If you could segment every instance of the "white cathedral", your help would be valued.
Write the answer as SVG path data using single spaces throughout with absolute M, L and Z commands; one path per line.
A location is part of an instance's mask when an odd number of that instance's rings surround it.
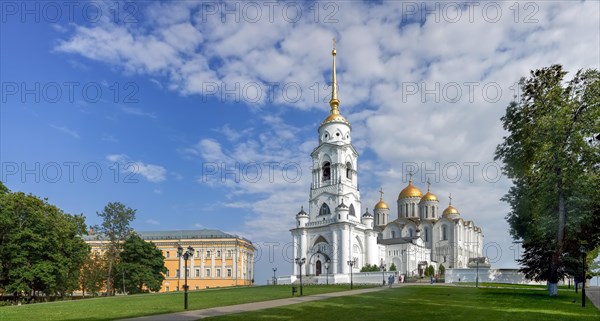
M 366 210 L 363 214 L 358 182 L 358 154 L 351 142 L 351 125 L 340 113 L 336 77 L 336 50 L 333 46 L 332 93 L 330 113 L 318 128 L 319 144 L 311 154 L 313 161 L 308 213 L 302 209 L 296 216 L 296 227 L 292 229 L 294 259 L 293 276 L 306 275 L 317 276 L 327 274 L 328 282 L 330 277 L 341 282 L 347 281 L 346 275 L 351 272 L 359 272 L 365 264 L 387 265 L 388 269 L 393 263 L 399 273 L 408 276 L 422 276 L 425 268 L 432 264 L 437 271 L 442 263 L 445 268 L 466 268 L 470 259 L 482 257 L 483 233 L 473 222 L 464 220 L 459 212 L 451 203 L 443 211 L 439 211 L 439 200 L 430 190 L 429 181 L 425 195 L 412 181 L 412 176 L 407 186 L 399 193 L 397 201 L 398 215 L 390 219 L 390 207 L 383 199 L 383 191 L 380 190 L 380 200 L 373 208 L 373 214 Z

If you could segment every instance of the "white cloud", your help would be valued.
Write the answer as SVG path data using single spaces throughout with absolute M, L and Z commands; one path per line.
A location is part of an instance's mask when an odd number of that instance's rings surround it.
M 159 225 L 160 223 L 160 222 L 154 219 L 147 219 L 145 222 L 145 223 L 153 225 Z
M 197 2 L 177 1 L 172 3 L 152 3 L 142 13 L 155 22 L 124 26 L 103 22 L 93 27 L 78 26 L 56 46 L 57 51 L 78 55 L 156 79 L 168 88 L 184 95 L 202 93 L 207 82 L 227 85 L 258 83 L 299 84 L 303 93 L 300 101 L 292 102 L 276 90 L 273 109 L 280 108 L 283 114 L 260 119 L 264 128 L 243 129 L 219 124 L 214 130 L 224 138 L 201 137 L 197 143 L 180 150 L 186 157 L 230 166 L 271 161 L 282 162 L 297 161 L 306 170 L 310 161 L 308 154 L 317 142 L 313 131 L 308 141 L 306 133 L 285 120 L 285 108 L 328 110 L 331 37 L 338 37 L 338 69 L 341 110 L 353 125 L 353 143 L 365 157 L 359 159 L 359 175 L 365 205 L 377 201 L 377 187 L 383 186 L 390 205 L 406 183 L 401 171 L 407 163 L 439 165 L 438 175 L 450 163 L 479 163 L 477 179 L 473 181 L 462 178 L 455 184 L 444 178 L 432 186 L 443 205 L 450 191 L 464 215 L 474 219 L 492 239 L 506 236 L 506 228 L 485 227 L 486 222 L 495 225 L 508 209 L 498 200 L 510 184 L 504 178 L 494 183 L 486 182 L 481 171 L 483 165 L 492 161 L 494 150 L 504 133 L 499 120 L 516 91 L 515 83 L 532 69 L 560 62 L 572 73 L 581 68 L 598 68 L 600 18 L 598 1 L 570 1 L 533 2 L 527 8 L 520 1 L 518 17 L 513 2 L 496 2 L 503 14 L 495 21 L 483 11 L 483 5 L 465 8 L 458 21 L 451 21 L 456 12 L 444 2 L 428 3 L 442 6 L 421 22 L 418 16 L 407 16 L 406 2 L 394 1 L 372 4 L 354 1 L 334 2 L 336 23 L 323 23 L 329 12 L 324 11 L 316 18 L 307 10 L 297 23 L 289 23 L 278 16 L 271 22 L 266 14 L 253 24 L 243 18 L 237 23 L 231 16 L 223 23 L 219 15 L 204 17 Z M 308 171 L 298 183 L 290 184 L 282 180 L 235 183 L 211 180 L 212 184 L 227 189 L 230 200 L 225 206 L 249 209 L 255 215 L 245 220 L 247 229 L 286 234 L 298 205 L 307 200 Z M 247 102 L 251 108 L 267 102 L 266 92 L 258 103 Z M 491 99 L 496 88 L 502 91 L 497 101 Z M 251 199 L 239 200 L 232 196 L 253 195 Z M 152 172 L 152 168 L 141 166 L 144 170 Z
M 152 182 L 158 183 L 166 180 L 166 176 L 167 172 L 165 168 L 159 165 L 147 164 L 141 161 L 132 161 L 127 155 L 123 154 L 110 154 L 105 157 L 110 162 L 115 163 L 119 163 L 119 167 L 123 172 L 135 174 L 140 175 L 149 181 Z
M 80 137 L 80 135 L 75 131 L 70 129 L 63 126 L 59 126 L 53 125 L 51 123 L 50 127 L 54 129 L 58 130 L 64 133 L 73 137 L 74 138 L 79 139 Z

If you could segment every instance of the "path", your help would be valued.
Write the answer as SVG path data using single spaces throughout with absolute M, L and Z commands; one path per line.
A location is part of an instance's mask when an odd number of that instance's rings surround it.
M 123 320 L 121 321 L 186 321 L 197 320 L 203 318 L 228 314 L 247 312 L 295 304 L 332 298 L 337 297 L 354 295 L 379 291 L 388 287 L 378 287 L 376 288 L 371 288 L 345 291 L 306 296 L 283 299 L 265 301 L 235 305 L 210 308 L 199 310 L 188 311 L 182 312 L 140 317 Z
M 596 286 L 591 286 L 586 288 L 586 295 L 593 303 L 600 311 L 600 287 Z

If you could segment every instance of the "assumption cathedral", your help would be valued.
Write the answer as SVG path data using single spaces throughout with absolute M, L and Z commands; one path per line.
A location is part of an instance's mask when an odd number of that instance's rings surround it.
M 453 206 L 451 196 L 446 208 L 440 211 L 440 201 L 432 191 L 428 181 L 426 194 L 413 184 L 412 177 L 406 186 L 399 192 L 397 200 L 397 215 L 390 216 L 390 207 L 383 199 L 383 191 L 380 190 L 380 198 L 373 208 L 373 213 L 363 209 L 358 184 L 358 154 L 351 142 L 351 125 L 340 113 L 336 77 L 336 50 L 333 46 L 332 95 L 330 102 L 330 112 L 318 128 L 318 146 L 312 151 L 312 180 L 309 197 L 309 207 L 306 212 L 303 207 L 296 216 L 296 227 L 291 229 L 294 258 L 293 275 L 325 275 L 333 277 L 333 281 L 346 282 L 348 273 L 358 272 L 367 264 L 380 266 L 384 264 L 389 268 L 393 263 L 399 273 L 408 276 L 422 276 L 425 268 L 432 264 L 437 271 L 442 264 L 446 269 L 467 268 L 470 259 L 482 257 L 483 237 L 482 230 L 471 221 L 464 220 L 458 209 Z

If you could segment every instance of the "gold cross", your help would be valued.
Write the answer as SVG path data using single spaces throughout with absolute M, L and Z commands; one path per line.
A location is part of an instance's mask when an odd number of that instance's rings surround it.
M 380 200 L 382 200 L 382 196 L 384 193 L 381 187 L 379 191 L 380 195 Z

